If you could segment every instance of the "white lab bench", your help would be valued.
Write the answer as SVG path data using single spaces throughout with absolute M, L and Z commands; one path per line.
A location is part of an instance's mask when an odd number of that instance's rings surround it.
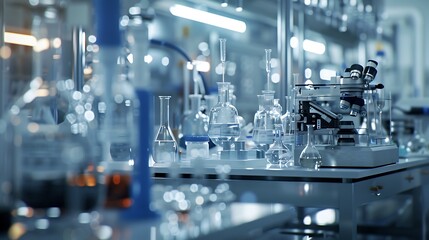
M 429 191 L 429 157 L 414 157 L 416 158 L 400 159 L 397 163 L 374 168 L 323 168 L 319 170 L 310 170 L 297 167 L 282 169 L 273 169 L 265 167 L 265 160 L 257 160 L 245 161 L 240 164 L 238 161 L 230 161 L 231 170 L 227 180 L 232 191 L 238 196 L 238 200 L 245 196 L 253 196 L 258 203 L 280 203 L 291 204 L 298 207 L 309 207 L 332 208 L 338 209 L 339 219 L 339 239 L 357 239 L 357 208 L 371 202 L 395 196 L 405 192 L 412 194 L 413 203 L 413 223 L 419 239 L 425 239 L 427 230 L 425 217 L 428 209 L 427 198 Z M 216 165 L 228 164 L 228 161 L 204 160 L 205 167 L 198 169 L 198 177 L 204 176 L 206 184 L 220 182 L 215 169 Z M 181 178 L 173 181 L 191 182 L 195 181 L 194 176 L 196 170 L 187 163 L 181 163 L 179 168 L 174 170 Z M 151 169 L 156 183 L 164 183 L 170 181 L 168 174 L 171 168 L 155 164 Z

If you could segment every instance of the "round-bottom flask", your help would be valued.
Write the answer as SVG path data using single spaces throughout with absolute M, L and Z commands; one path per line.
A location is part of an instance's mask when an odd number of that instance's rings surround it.
M 303 168 L 316 169 L 316 171 L 320 167 L 322 162 L 322 158 L 319 152 L 315 146 L 313 142 L 314 139 L 313 134 L 313 125 L 307 125 L 307 129 L 308 135 L 307 144 L 306 146 L 301 153 L 299 158 L 300 164 Z
M 209 116 L 209 121 L 208 134 L 210 138 L 215 144 L 219 146 L 223 146 L 232 142 L 238 139 L 240 135 L 240 131 L 238 119 L 238 112 L 236 108 L 231 104 L 230 104 L 228 95 L 229 93 L 229 82 L 218 82 L 218 94 L 219 100 L 217 104 L 211 109 Z

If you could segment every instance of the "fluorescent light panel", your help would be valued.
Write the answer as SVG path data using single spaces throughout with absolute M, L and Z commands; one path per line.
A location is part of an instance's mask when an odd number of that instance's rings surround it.
M 170 9 L 171 14 L 175 16 L 203 23 L 222 28 L 242 33 L 246 32 L 246 23 L 242 21 L 230 18 L 215 14 L 200 10 L 192 8 L 177 4 L 174 4 Z
M 7 43 L 21 45 L 33 47 L 34 46 L 37 44 L 37 40 L 34 36 L 23 34 L 7 32 L 5 32 L 4 35 L 4 42 Z
M 304 50 L 312 53 L 320 55 L 324 53 L 326 49 L 325 45 L 322 43 L 306 39 L 305 39 L 302 44 Z M 298 41 L 297 37 L 292 37 L 290 40 L 290 45 L 292 48 L 296 48 L 298 45 Z

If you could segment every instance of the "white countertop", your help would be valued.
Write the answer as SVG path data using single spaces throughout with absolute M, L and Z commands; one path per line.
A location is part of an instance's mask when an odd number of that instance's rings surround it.
M 216 166 L 221 165 L 229 165 L 231 169 L 229 176 L 280 177 L 318 178 L 339 179 L 358 179 L 400 170 L 429 165 L 429 157 L 400 158 L 397 163 L 373 168 L 322 168 L 318 170 L 306 169 L 300 167 L 280 168 L 271 168 L 267 166 L 265 159 L 251 160 L 204 160 L 200 166 L 193 166 L 188 162 L 183 162 L 179 164 L 179 167 L 176 167 L 176 173 L 183 174 L 194 174 L 198 172 L 201 174 L 216 174 Z M 154 164 L 151 168 L 153 176 L 155 176 L 159 173 L 169 173 L 173 167 L 160 164 Z

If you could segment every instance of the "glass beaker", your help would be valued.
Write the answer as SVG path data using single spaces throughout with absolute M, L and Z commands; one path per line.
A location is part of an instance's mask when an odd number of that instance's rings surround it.
M 229 102 L 229 82 L 218 82 L 218 97 L 219 101 L 211 110 L 209 116 L 209 127 L 208 134 L 211 140 L 217 145 L 223 147 L 224 144 L 238 139 L 240 135 L 240 129 L 239 125 L 238 112 L 236 108 Z
M 265 156 L 265 158 L 269 164 L 275 165 L 279 165 L 281 167 L 285 167 L 292 166 L 294 165 L 293 160 L 293 155 L 290 149 L 283 144 L 282 137 L 282 125 L 280 124 L 276 124 L 275 127 L 275 138 L 274 142 L 270 145 L 270 148 L 266 151 Z
M 160 102 L 160 126 L 155 138 L 153 148 L 153 160 L 157 163 L 167 163 L 176 162 L 178 159 L 178 148 L 177 143 L 171 130 L 169 122 L 169 101 L 172 96 L 159 96 Z
M 314 144 L 314 140 L 313 125 L 307 125 L 307 131 L 308 135 L 307 140 L 307 144 L 303 150 L 300 155 L 300 164 L 303 168 L 316 169 L 316 171 L 320 167 L 322 162 L 322 158 L 319 152 Z

